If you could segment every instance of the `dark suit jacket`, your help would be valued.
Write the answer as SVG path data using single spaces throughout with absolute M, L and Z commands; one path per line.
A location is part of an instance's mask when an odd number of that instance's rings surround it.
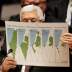
M 70 0 L 48 0 L 48 9 L 46 19 L 46 21 L 51 22 L 65 22 L 67 10 L 68 2 Z
M 1 47 L 0 56 L 0 65 L 1 63 L 1 62 L 4 56 L 5 58 L 6 54 L 6 43 L 3 43 L 3 46 Z M 1 20 L 0 21 L 0 27 L 5 27 L 5 22 Z M 0 31 L 0 42 L 4 36 L 4 33 Z M 4 42 L 6 42 L 5 40 Z

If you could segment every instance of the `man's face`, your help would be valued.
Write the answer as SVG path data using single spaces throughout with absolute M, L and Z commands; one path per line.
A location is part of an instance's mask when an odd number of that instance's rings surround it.
M 38 17 L 35 11 L 30 11 L 32 12 L 26 12 L 22 13 L 21 20 L 23 22 L 36 22 L 38 18 Z
M 44 13 L 46 9 L 46 0 L 22 0 L 21 3 L 21 5 L 25 5 L 23 6 L 33 4 L 39 6 L 42 10 Z

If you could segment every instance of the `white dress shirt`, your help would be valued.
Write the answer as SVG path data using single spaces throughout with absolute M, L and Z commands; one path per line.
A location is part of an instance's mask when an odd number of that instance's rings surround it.
M 69 26 L 71 25 L 71 19 L 72 7 L 72 2 L 70 1 L 68 5 L 67 14 L 66 21 Z

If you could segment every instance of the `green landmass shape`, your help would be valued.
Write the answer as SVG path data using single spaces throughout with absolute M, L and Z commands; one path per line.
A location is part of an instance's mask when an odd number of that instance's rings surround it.
M 49 46 L 52 46 L 53 44 L 53 37 L 51 35 L 49 38 Z
M 35 43 L 36 47 L 39 47 L 41 44 L 41 37 L 39 36 L 39 32 L 37 32 L 37 35 Z
M 11 49 L 13 50 L 13 56 L 15 59 L 15 53 L 17 46 L 17 31 L 15 29 L 13 32 L 12 38 L 9 44 Z
M 21 43 L 21 49 L 23 54 L 25 58 L 26 59 L 28 48 L 29 43 L 29 39 L 27 35 L 26 37 L 25 35 L 24 42 Z

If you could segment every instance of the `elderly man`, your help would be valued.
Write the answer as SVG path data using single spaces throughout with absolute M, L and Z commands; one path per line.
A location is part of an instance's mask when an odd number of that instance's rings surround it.
M 44 18 L 42 17 L 44 17 L 42 12 L 40 8 L 36 6 L 32 5 L 27 5 L 29 6 L 26 6 L 21 9 L 20 16 L 20 21 L 31 22 L 32 21 L 33 22 L 38 21 L 42 21 L 40 20 Z M 11 71 L 15 72 L 19 72 L 20 71 L 17 67 L 17 71 L 16 68 L 16 61 L 14 61 L 14 59 L 10 57 L 7 57 L 4 61 L 2 65 L 2 71 L 4 72 L 8 72 L 11 68 Z M 66 72 L 70 72 L 65 70 L 66 69 L 62 70 L 61 68 L 54 68 L 46 67 L 42 67 L 32 66 L 34 67 L 30 67 L 29 72 L 48 72 L 48 71 L 52 72 L 56 72 L 60 70 L 61 71 Z M 39 15 L 39 13 L 40 13 L 40 14 Z

